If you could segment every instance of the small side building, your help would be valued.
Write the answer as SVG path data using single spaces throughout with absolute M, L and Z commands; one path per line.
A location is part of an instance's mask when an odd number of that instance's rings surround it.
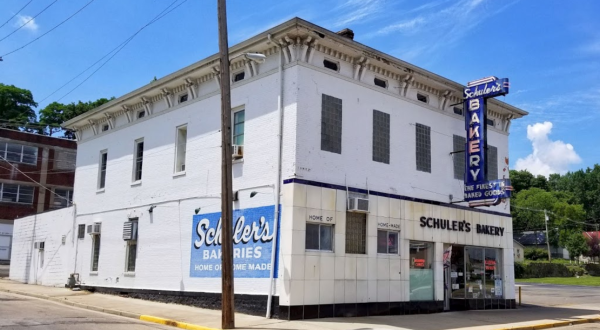
M 515 240 L 513 240 L 513 247 L 514 261 L 517 262 L 523 262 L 524 260 L 524 252 L 525 248 L 522 244 Z

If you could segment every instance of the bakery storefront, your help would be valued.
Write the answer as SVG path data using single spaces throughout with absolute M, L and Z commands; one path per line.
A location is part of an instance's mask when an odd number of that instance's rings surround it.
M 445 219 L 436 217 L 421 216 L 411 231 L 405 232 L 409 247 L 409 301 L 429 301 L 443 298 L 445 310 L 492 309 L 504 309 L 515 308 L 514 291 L 514 272 L 512 246 L 511 218 L 507 215 L 489 211 L 456 209 L 449 212 L 441 212 L 451 214 L 462 220 Z M 442 294 L 435 291 L 441 290 Z

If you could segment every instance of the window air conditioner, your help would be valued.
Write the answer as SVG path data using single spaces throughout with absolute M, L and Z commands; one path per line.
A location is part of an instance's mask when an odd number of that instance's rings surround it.
M 369 211 L 369 200 L 364 198 L 349 198 L 348 201 L 348 211 L 353 212 L 368 213 Z
M 34 246 L 35 249 L 44 250 L 45 246 L 45 242 L 36 242 L 35 241 Z
M 87 227 L 87 233 L 91 235 L 99 235 L 101 232 L 101 224 L 99 223 L 95 223 L 97 224 L 89 225 Z
M 138 225 L 136 221 L 126 221 L 128 222 L 124 222 L 123 229 L 123 239 L 126 240 L 137 240 L 137 225 Z
M 232 158 L 235 159 L 239 159 L 243 158 L 243 146 L 241 145 L 232 145 Z

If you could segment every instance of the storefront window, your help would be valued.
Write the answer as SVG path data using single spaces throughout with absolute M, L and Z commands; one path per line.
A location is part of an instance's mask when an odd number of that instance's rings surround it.
M 430 301 L 434 300 L 434 281 L 433 266 L 434 262 L 433 257 L 434 248 L 433 243 L 411 241 L 410 246 L 410 301 L 417 301 L 421 300 Z
M 465 298 L 465 279 L 466 277 L 464 273 L 465 268 L 464 267 L 464 246 L 453 246 L 452 250 L 450 271 L 451 291 L 451 298 L 455 298 L 461 299 Z
M 502 298 L 503 294 L 502 271 L 501 250 L 497 249 L 488 249 L 476 247 L 464 247 L 464 258 L 465 276 L 464 281 L 465 285 L 464 290 L 452 290 L 452 298 L 458 298 L 479 299 Z M 461 267 L 459 258 L 453 255 L 452 260 L 452 269 L 458 269 Z M 460 282 L 460 278 L 457 278 L 457 282 Z
M 483 298 L 484 272 L 484 248 L 469 247 L 465 247 L 465 256 L 466 276 L 465 280 L 466 294 L 466 298 Z
M 485 249 L 485 298 L 502 298 L 503 293 L 502 272 L 502 263 L 500 258 L 501 250 L 495 249 Z

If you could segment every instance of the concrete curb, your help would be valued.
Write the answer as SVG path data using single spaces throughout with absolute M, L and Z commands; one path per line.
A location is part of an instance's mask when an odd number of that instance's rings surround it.
M 600 322 L 600 317 L 594 317 L 592 318 L 586 318 L 574 319 L 563 321 L 557 321 L 538 324 L 532 325 L 519 326 L 504 328 L 500 328 L 496 330 L 536 330 L 553 328 L 569 326 L 580 324 Z
M 143 315 L 119 310 L 102 308 L 95 306 L 74 302 L 64 299 L 64 297 L 54 297 L 26 292 L 1 288 L 0 287 L 0 292 L 4 292 L 26 296 L 55 302 L 74 307 L 110 314 L 144 321 L 191 330 L 218 330 L 220 329 L 206 327 L 168 319 L 147 315 Z

